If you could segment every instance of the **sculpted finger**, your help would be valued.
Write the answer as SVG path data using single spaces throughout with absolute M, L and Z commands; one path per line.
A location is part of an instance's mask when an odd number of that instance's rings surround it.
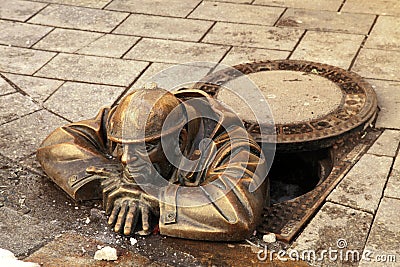
M 116 201 L 114 204 L 114 206 L 108 221 L 109 226 L 110 225 L 114 225 L 116 219 L 119 212 L 121 208 L 120 203 Z
M 138 208 L 138 204 L 134 202 L 132 202 L 129 206 L 128 215 L 127 213 L 124 229 L 124 235 L 130 235 L 132 231 L 133 230 L 137 227 L 136 226 L 139 216 Z
M 141 206 L 140 208 L 142 216 L 142 226 L 143 232 L 148 232 L 150 228 L 149 220 L 150 218 L 149 214 L 150 212 L 149 208 L 146 206 Z
M 116 232 L 120 232 L 122 230 L 122 226 L 124 225 L 126 215 L 128 206 L 128 200 L 124 200 L 122 204 L 118 216 L 117 221 L 115 225 L 114 230 Z

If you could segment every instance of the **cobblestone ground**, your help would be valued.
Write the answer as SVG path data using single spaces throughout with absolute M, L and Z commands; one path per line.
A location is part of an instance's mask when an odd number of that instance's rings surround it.
M 70 122 L 93 116 L 100 107 L 112 104 L 129 91 L 132 86 L 139 85 L 153 74 L 175 63 L 194 61 L 213 61 L 232 65 L 249 61 L 277 59 L 303 59 L 335 65 L 358 73 L 369 81 L 375 88 L 381 110 L 375 126 L 383 130 L 382 135 L 334 190 L 316 215 L 292 245 L 292 249 L 320 251 L 329 248 L 338 249 L 338 240 L 343 239 L 347 248 L 367 253 L 373 262 L 364 259 L 359 262 L 343 261 L 325 261 L 323 265 L 397 266 L 389 262 L 393 256 L 400 262 L 400 157 L 398 153 L 400 136 L 400 4 L 399 0 L 228 0 L 212 1 L 190 0 L 151 1 L 145 0 L 0 0 L 0 11 L 0 247 L 11 250 L 20 258 L 50 266 L 151 266 L 178 265 L 248 265 L 260 263 L 247 244 L 201 243 L 154 236 L 144 239 L 139 237 L 137 244 L 131 245 L 130 240 L 114 235 L 106 228 L 104 216 L 98 203 L 75 204 L 51 183 L 38 168 L 34 154 L 41 141 L 55 128 Z M 98 247 L 107 244 L 117 248 L 119 260 L 113 263 L 95 262 L 92 257 Z M 283 266 L 285 262 L 273 261 L 273 266 Z

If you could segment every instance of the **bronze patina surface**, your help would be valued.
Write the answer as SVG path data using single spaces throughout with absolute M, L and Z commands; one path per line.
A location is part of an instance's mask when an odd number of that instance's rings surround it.
M 189 239 L 212 240 L 242 240 L 250 236 L 260 222 L 265 204 L 269 201 L 265 166 L 259 146 L 248 134 L 241 121 L 235 114 L 203 92 L 196 90 L 187 90 L 171 93 L 165 90 L 156 88 L 149 90 L 144 89 L 136 90 L 122 99 L 118 106 L 102 109 L 94 119 L 74 123 L 58 128 L 46 138 L 37 152 L 37 158 L 47 175 L 74 200 L 102 199 L 106 213 L 109 217 L 108 223 L 118 232 L 128 235 L 136 233 L 146 235 L 151 233 L 158 223 L 161 234 Z

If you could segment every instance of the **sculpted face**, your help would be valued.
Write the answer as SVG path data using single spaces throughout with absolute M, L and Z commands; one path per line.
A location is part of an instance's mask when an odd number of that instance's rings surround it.
M 168 153 L 168 155 L 176 155 L 172 159 L 175 163 L 179 161 L 179 157 L 180 153 L 175 153 L 176 149 L 180 150 L 179 140 L 174 140 L 168 136 L 164 145 L 161 144 L 161 137 L 150 142 L 130 143 L 116 143 L 113 151 L 112 156 L 120 161 L 124 167 L 125 175 L 130 179 L 134 178 L 136 182 L 141 181 L 148 181 L 149 178 L 153 179 L 158 177 L 157 173 L 167 180 L 170 178 L 173 166 L 167 159 L 165 149 Z

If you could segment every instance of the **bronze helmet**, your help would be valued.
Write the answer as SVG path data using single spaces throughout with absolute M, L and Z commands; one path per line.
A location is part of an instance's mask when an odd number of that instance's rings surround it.
M 123 98 L 119 105 L 110 110 L 110 114 L 107 121 L 107 134 L 109 139 L 114 142 L 123 143 L 136 143 L 145 141 L 148 142 L 159 138 L 162 136 L 171 134 L 183 128 L 186 123 L 186 110 L 180 100 L 171 93 L 164 89 L 157 88 L 155 89 L 139 89 L 134 91 Z M 168 125 L 163 126 L 169 114 Z

